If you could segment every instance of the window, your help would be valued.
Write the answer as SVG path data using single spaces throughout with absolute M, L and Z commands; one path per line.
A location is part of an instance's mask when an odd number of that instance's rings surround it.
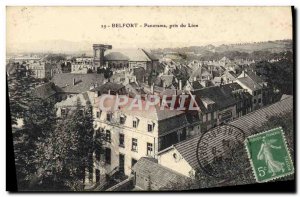
M 258 102 L 259 103 L 261 103 L 261 99 L 259 97 Z
M 208 116 L 207 120 L 210 121 L 211 119 L 211 113 L 209 113 Z
M 133 151 L 137 152 L 138 148 L 137 145 L 138 147 L 137 143 L 137 139 L 133 138 L 132 139 L 132 151 Z
M 255 92 L 254 90 L 254 96 L 258 95 L 257 94 L 256 90 Z
M 152 132 L 153 130 L 153 125 L 152 124 L 148 124 L 148 132 Z
M 256 100 L 255 98 L 253 103 L 256 104 Z
M 67 115 L 67 110 L 65 109 L 61 109 L 61 115 L 62 117 L 66 117 Z
M 95 153 L 95 157 L 97 161 L 100 161 L 101 156 L 100 151 L 99 149 L 96 149 Z
M 137 128 L 137 121 L 135 119 L 133 122 L 133 127 L 136 128 Z
M 100 118 L 100 111 L 97 111 L 96 113 L 96 117 L 99 118 Z
M 108 130 L 106 130 L 106 142 L 109 142 L 110 144 L 111 140 L 111 132 Z
M 105 163 L 107 164 L 111 164 L 111 149 L 107 148 L 105 150 Z
M 125 122 L 125 118 L 126 117 L 122 116 L 120 118 L 120 124 L 124 124 Z
M 124 141 L 124 134 L 121 134 L 120 132 L 119 137 L 119 145 L 120 147 L 124 147 L 125 146 Z
M 151 143 L 147 143 L 147 155 L 152 155 L 153 151 L 153 144 Z
M 206 115 L 203 115 L 203 122 L 206 122 Z
M 110 123 L 112 115 L 111 113 L 107 113 L 107 121 L 109 121 Z

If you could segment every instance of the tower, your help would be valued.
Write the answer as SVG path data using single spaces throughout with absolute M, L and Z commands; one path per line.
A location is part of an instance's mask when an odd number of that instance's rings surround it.
M 110 49 L 112 49 L 112 45 L 97 44 L 93 44 L 94 58 L 93 60 L 94 64 L 95 71 L 96 70 L 100 67 L 104 66 L 104 54 L 105 50 Z

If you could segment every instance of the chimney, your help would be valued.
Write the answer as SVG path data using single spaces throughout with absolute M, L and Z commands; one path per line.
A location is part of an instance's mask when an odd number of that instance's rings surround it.
M 182 90 L 182 82 L 183 81 L 179 80 L 179 90 Z
M 75 85 L 76 79 L 75 81 L 75 76 L 73 79 L 73 85 Z
M 154 83 L 153 83 L 150 88 L 151 90 L 151 92 L 154 96 Z

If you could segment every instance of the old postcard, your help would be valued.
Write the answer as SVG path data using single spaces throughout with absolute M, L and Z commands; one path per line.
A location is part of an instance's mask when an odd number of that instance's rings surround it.
M 17 191 L 87 191 L 91 192 L 108 191 L 219 191 L 230 186 L 230 191 L 285 191 L 294 191 L 295 178 L 294 101 L 295 88 L 293 26 L 293 7 L 85 7 L 7 6 L 6 11 L 7 24 L 6 34 L 6 69 L 8 104 L 7 144 L 11 146 L 11 169 L 9 176 L 16 177 Z

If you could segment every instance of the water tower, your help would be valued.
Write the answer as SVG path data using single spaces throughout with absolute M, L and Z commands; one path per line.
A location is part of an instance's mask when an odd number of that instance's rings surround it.
M 108 49 L 112 49 L 112 45 L 97 44 L 93 44 L 94 57 L 93 62 L 94 60 L 94 67 L 97 71 L 97 68 L 104 66 L 105 62 L 104 64 L 104 52 Z

